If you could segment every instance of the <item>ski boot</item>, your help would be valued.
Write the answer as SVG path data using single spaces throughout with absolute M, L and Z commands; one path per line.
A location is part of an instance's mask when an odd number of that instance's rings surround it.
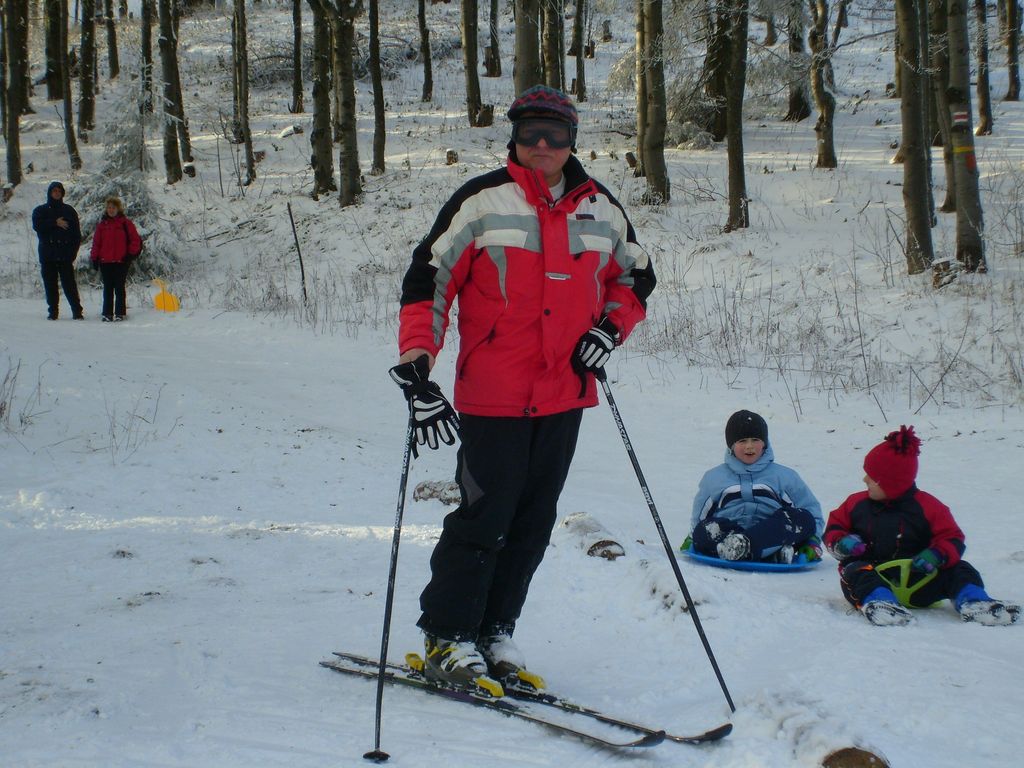
M 446 639 L 425 634 L 425 657 L 423 667 L 424 676 L 429 680 L 441 685 L 493 697 L 500 697 L 504 695 L 504 690 L 499 682 L 488 676 L 487 664 L 473 643 Z
M 544 689 L 546 685 L 542 677 L 528 671 L 525 667 L 525 658 L 513 640 L 509 632 L 499 631 L 481 637 L 477 643 L 483 657 L 486 661 L 490 675 L 508 687 L 536 691 Z

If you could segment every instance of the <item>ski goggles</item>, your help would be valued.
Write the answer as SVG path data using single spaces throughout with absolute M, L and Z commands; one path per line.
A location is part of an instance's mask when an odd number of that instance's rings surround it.
M 543 138 L 548 147 L 560 149 L 572 147 L 575 143 L 577 127 L 561 120 L 533 117 L 527 117 L 513 122 L 512 131 L 512 139 L 514 143 L 529 147 L 536 147 Z

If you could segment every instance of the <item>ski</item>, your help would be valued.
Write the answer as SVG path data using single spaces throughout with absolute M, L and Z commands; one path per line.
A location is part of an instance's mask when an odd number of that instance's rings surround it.
M 411 668 L 398 665 L 388 664 L 384 679 L 386 683 L 410 687 L 451 700 L 470 704 L 499 712 L 507 716 L 535 723 L 561 734 L 571 736 L 606 749 L 624 749 L 655 746 L 663 741 L 665 736 L 663 732 L 640 730 L 641 736 L 631 741 L 616 741 L 548 719 L 528 708 L 527 704 L 510 701 L 505 698 L 494 698 L 459 689 L 436 685 Z M 319 665 L 338 672 L 373 679 L 378 679 L 378 664 L 372 660 L 362 658 L 358 661 L 338 655 L 340 659 L 321 661 Z
M 688 735 L 669 734 L 657 729 L 627 721 L 550 693 L 505 685 L 505 697 L 521 701 L 539 704 L 574 714 L 588 717 L 604 723 L 640 733 L 651 734 L 664 734 L 663 739 L 678 743 L 689 744 L 701 744 L 719 740 L 731 733 L 733 727 L 731 723 L 725 723 L 698 734 Z M 379 665 L 378 661 L 360 655 L 343 652 L 334 652 L 335 656 L 365 668 L 377 669 Z M 389 662 L 387 666 L 388 670 L 411 672 L 422 678 L 421 674 L 414 667 L 422 668 L 422 660 L 415 654 L 408 654 L 406 658 L 412 662 L 411 666 L 400 665 Z

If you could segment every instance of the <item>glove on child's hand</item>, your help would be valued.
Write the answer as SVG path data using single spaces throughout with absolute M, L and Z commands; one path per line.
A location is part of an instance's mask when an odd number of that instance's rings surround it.
M 941 567 L 945 560 L 943 556 L 938 551 L 933 548 L 927 548 L 918 554 L 912 561 L 912 568 L 927 573 L 931 573 Z
M 798 555 L 802 554 L 807 562 L 814 562 L 821 559 L 823 550 L 821 540 L 816 535 L 809 539 L 798 546 L 796 553 Z
M 841 558 L 857 557 L 863 554 L 866 550 L 866 545 L 862 539 L 856 534 L 848 534 L 840 539 L 833 547 L 833 552 Z

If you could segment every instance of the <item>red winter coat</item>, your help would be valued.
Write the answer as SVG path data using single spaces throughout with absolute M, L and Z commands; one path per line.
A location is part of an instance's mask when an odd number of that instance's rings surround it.
M 112 219 L 104 214 L 97 226 L 93 237 L 90 258 L 93 263 L 119 263 L 129 261 L 141 252 L 142 242 L 134 224 L 122 213 Z
M 435 355 L 443 345 L 452 305 L 458 299 L 459 354 L 456 362 L 455 409 L 471 415 L 495 417 L 543 416 L 597 404 L 596 388 L 589 373 L 585 392 L 570 362 L 580 336 L 607 315 L 624 340 L 645 314 L 645 302 L 655 283 L 653 267 L 636 240 L 634 231 L 622 208 L 608 190 L 588 176 L 577 159 L 571 156 L 564 168 L 566 192 L 558 202 L 553 201 L 542 176 L 517 164 L 511 156 L 506 167 L 469 180 L 444 206 L 427 238 L 417 247 L 403 283 L 399 337 L 400 353 L 420 347 Z

